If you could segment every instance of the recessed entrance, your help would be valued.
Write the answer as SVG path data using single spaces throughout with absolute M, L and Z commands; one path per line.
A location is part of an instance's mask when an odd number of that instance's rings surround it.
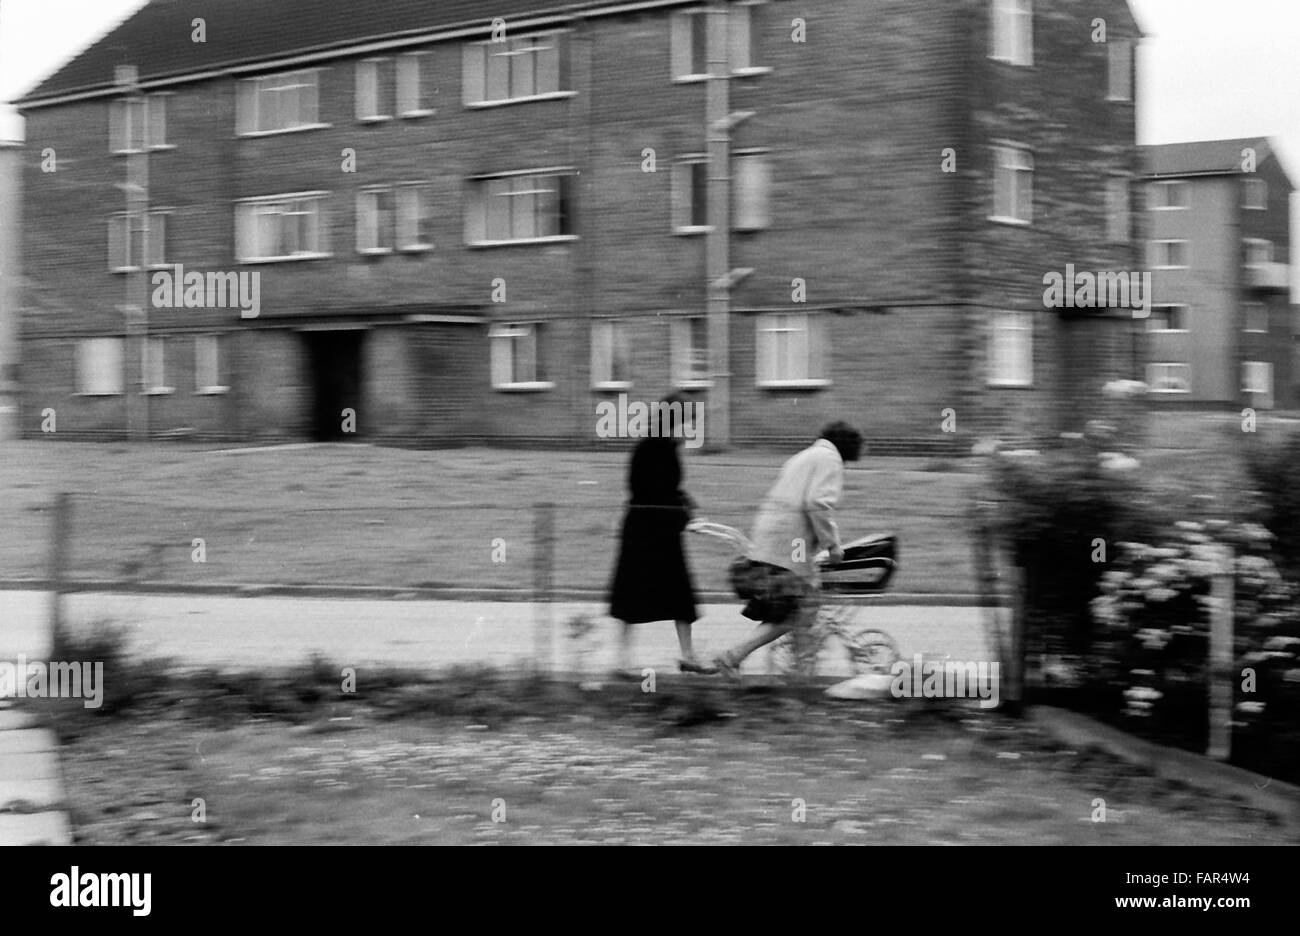
M 362 350 L 366 331 L 356 330 L 305 331 L 303 336 L 307 351 L 308 374 L 312 391 L 310 407 L 312 437 L 318 441 L 343 441 L 356 439 L 363 432 L 362 367 Z

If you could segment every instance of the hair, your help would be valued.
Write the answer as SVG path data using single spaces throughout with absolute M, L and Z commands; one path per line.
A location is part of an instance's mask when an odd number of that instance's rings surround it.
M 689 400 L 684 394 L 674 391 L 663 396 L 651 411 L 651 418 L 659 421 L 657 428 L 659 437 L 677 440 L 683 430 L 683 422 L 689 418 Z M 655 434 L 653 427 L 650 435 Z
M 820 438 L 825 439 L 833 444 L 845 462 L 850 462 L 859 460 L 861 453 L 862 437 L 859 431 L 844 421 L 836 421 L 827 425 L 822 429 Z

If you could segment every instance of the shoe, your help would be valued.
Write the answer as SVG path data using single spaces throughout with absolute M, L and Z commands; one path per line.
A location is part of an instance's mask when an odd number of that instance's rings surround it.
M 615 668 L 609 671 L 609 678 L 615 681 L 626 682 L 640 682 L 643 678 L 639 672 L 631 670 Z
M 715 658 L 712 662 L 713 667 L 715 667 L 717 672 L 725 678 L 732 681 L 738 681 L 740 676 L 738 664 L 732 660 L 729 654 L 722 654 Z
M 678 664 L 680 671 L 684 673 L 692 673 L 704 675 L 716 675 L 719 671 L 715 666 L 707 664 L 703 664 L 693 660 L 681 659 Z

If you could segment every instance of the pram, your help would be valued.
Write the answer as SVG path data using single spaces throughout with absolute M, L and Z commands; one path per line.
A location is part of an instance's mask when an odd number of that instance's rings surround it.
M 841 645 L 854 675 L 888 673 L 899 655 L 896 643 L 886 632 L 866 626 L 861 619 L 866 604 L 886 591 L 897 569 L 897 536 L 891 533 L 879 533 L 862 537 L 844 545 L 844 558 L 838 563 L 831 563 L 826 550 L 812 557 L 821 581 L 816 595 L 817 615 L 809 640 L 802 651 L 813 664 L 826 651 L 832 639 Z M 744 533 L 731 526 L 702 519 L 690 521 L 686 531 L 724 541 L 739 558 L 749 556 L 753 544 Z M 774 668 L 781 671 L 792 671 L 800 666 L 790 634 L 773 644 L 771 660 Z

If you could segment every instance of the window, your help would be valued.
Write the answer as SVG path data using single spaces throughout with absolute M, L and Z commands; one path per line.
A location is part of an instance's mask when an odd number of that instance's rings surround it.
M 243 135 L 283 132 L 322 126 L 318 117 L 319 73 L 315 70 L 304 70 L 276 75 L 242 80 L 239 85 L 237 108 L 237 132 Z
M 1032 0 L 992 0 L 991 58 L 1021 66 L 1033 66 L 1033 9 Z
M 1117 243 L 1128 243 L 1131 235 L 1131 212 L 1129 180 L 1125 177 L 1114 177 L 1108 180 L 1107 189 L 1107 237 L 1109 241 Z
M 220 336 L 211 334 L 195 336 L 195 393 L 200 394 L 218 394 L 227 392 L 229 388 L 221 379 L 221 348 L 222 342 Z
M 1242 368 L 1242 391 L 1246 393 L 1257 394 L 1267 397 L 1271 397 L 1273 393 L 1273 366 L 1271 362 L 1251 361 L 1244 361 Z
M 756 22 L 761 14 L 761 0 L 744 0 L 731 7 L 728 13 L 729 48 L 730 68 L 733 73 L 745 73 L 762 72 L 769 70 L 758 65 L 758 52 L 756 44 Z
M 682 388 L 697 388 L 711 386 L 710 371 L 707 318 L 703 316 L 678 316 L 670 320 L 670 336 L 672 379 L 674 386 Z
M 110 149 L 115 154 L 139 153 L 147 149 L 168 149 L 166 127 L 166 100 L 169 95 L 160 93 L 142 97 L 113 99 L 110 103 Z
M 1248 269 L 1260 267 L 1273 261 L 1273 244 L 1269 239 L 1247 238 L 1243 241 L 1245 253 L 1245 264 Z
M 316 258 L 328 255 L 322 220 L 324 193 L 315 192 L 271 197 L 240 202 L 236 207 L 236 250 L 238 262 L 250 262 Z
M 1028 224 L 1032 222 L 1033 202 L 1033 156 L 1026 148 L 1010 145 L 1002 145 L 995 148 L 994 206 L 992 219 L 997 221 Z
M 427 250 L 433 248 L 432 218 L 429 186 L 422 183 L 405 183 L 396 189 L 397 231 L 397 248 L 406 251 Z
M 1178 180 L 1152 182 L 1150 189 L 1152 210 L 1180 210 L 1189 208 L 1191 204 L 1191 188 L 1189 182 Z
M 1248 210 L 1266 210 L 1268 205 L 1268 185 L 1265 180 L 1256 178 L 1245 178 L 1243 182 L 1243 198 L 1242 207 Z
M 501 324 L 492 326 L 489 335 L 491 346 L 491 377 L 494 388 L 505 390 L 540 390 L 550 388 L 554 385 L 544 380 L 539 357 L 539 333 L 541 326 L 537 324 Z
M 1147 364 L 1147 382 L 1152 393 L 1179 394 L 1190 394 L 1190 364 L 1162 362 Z
M 770 163 L 764 154 L 745 153 L 734 156 L 732 189 L 733 201 L 733 229 L 740 231 L 748 231 L 764 229 L 770 225 L 769 194 L 771 183 Z
M 996 386 L 1021 387 L 1033 385 L 1033 316 L 1029 311 L 1002 311 L 994 315 L 990 340 L 989 367 L 990 371 L 989 384 Z
M 592 329 L 591 381 L 594 389 L 629 389 L 631 385 L 629 342 L 626 323 L 614 320 L 594 321 Z
M 165 378 L 166 338 L 148 336 L 142 344 L 142 371 L 144 394 L 170 394 L 174 389 L 167 385 Z
M 1189 265 L 1189 243 L 1184 240 L 1158 240 L 1150 242 L 1150 252 L 1149 257 L 1150 265 L 1155 269 L 1171 270 L 1176 269 L 1187 269 Z
M 708 13 L 702 9 L 674 12 L 671 19 L 671 43 L 672 73 L 675 80 L 699 80 L 707 77 L 709 73 L 708 38 Z M 734 32 L 733 41 L 737 40 Z
M 810 387 L 827 385 L 831 382 L 825 377 L 825 324 L 823 315 L 804 313 L 775 313 L 759 315 L 757 322 L 756 351 L 756 366 L 757 384 L 761 387 Z
M 470 244 L 487 244 L 567 238 L 572 238 L 571 205 L 571 176 L 567 173 L 520 174 L 471 180 L 466 217 L 466 241 Z
M 142 265 L 153 268 L 167 265 L 166 235 L 167 213 L 161 210 L 153 210 L 140 214 L 119 213 L 109 220 L 109 269 L 113 272 L 131 272 L 139 270 Z
M 1109 60 L 1108 73 L 1108 101 L 1127 102 L 1132 101 L 1133 43 L 1128 40 L 1116 40 L 1107 42 Z
M 1267 304 L 1256 302 L 1245 303 L 1244 310 L 1244 331 L 1252 333 L 1269 333 L 1269 310 Z
M 1187 331 L 1188 315 L 1188 306 L 1184 304 L 1163 304 L 1152 306 L 1147 326 L 1148 331 L 1159 332 L 1174 331 L 1178 332 Z
M 77 393 L 83 395 L 120 395 L 123 391 L 123 338 L 95 338 L 79 341 L 77 356 Z
M 385 92 L 393 86 L 393 63 L 390 59 L 377 58 L 363 60 L 356 63 L 356 99 L 355 106 L 357 119 L 364 121 L 378 121 L 390 119 L 391 115 L 386 106 L 387 97 Z
M 395 203 L 393 190 L 389 188 L 369 188 L 357 193 L 357 250 L 362 253 L 387 253 L 393 251 L 395 232 Z
M 397 107 L 398 115 L 402 117 L 413 117 L 431 114 L 432 110 L 424 107 L 421 83 L 421 78 L 428 53 L 416 52 L 402 55 L 397 60 L 396 83 Z
M 501 103 L 524 100 L 567 92 L 565 77 L 561 72 L 564 59 L 565 33 L 550 33 L 526 37 L 466 44 L 463 53 L 463 91 L 465 104 L 469 106 Z
M 673 223 L 676 233 L 699 233 L 709 230 L 708 207 L 708 176 L 709 164 L 707 156 L 701 155 L 684 156 L 674 164 L 672 179 L 673 211 Z

